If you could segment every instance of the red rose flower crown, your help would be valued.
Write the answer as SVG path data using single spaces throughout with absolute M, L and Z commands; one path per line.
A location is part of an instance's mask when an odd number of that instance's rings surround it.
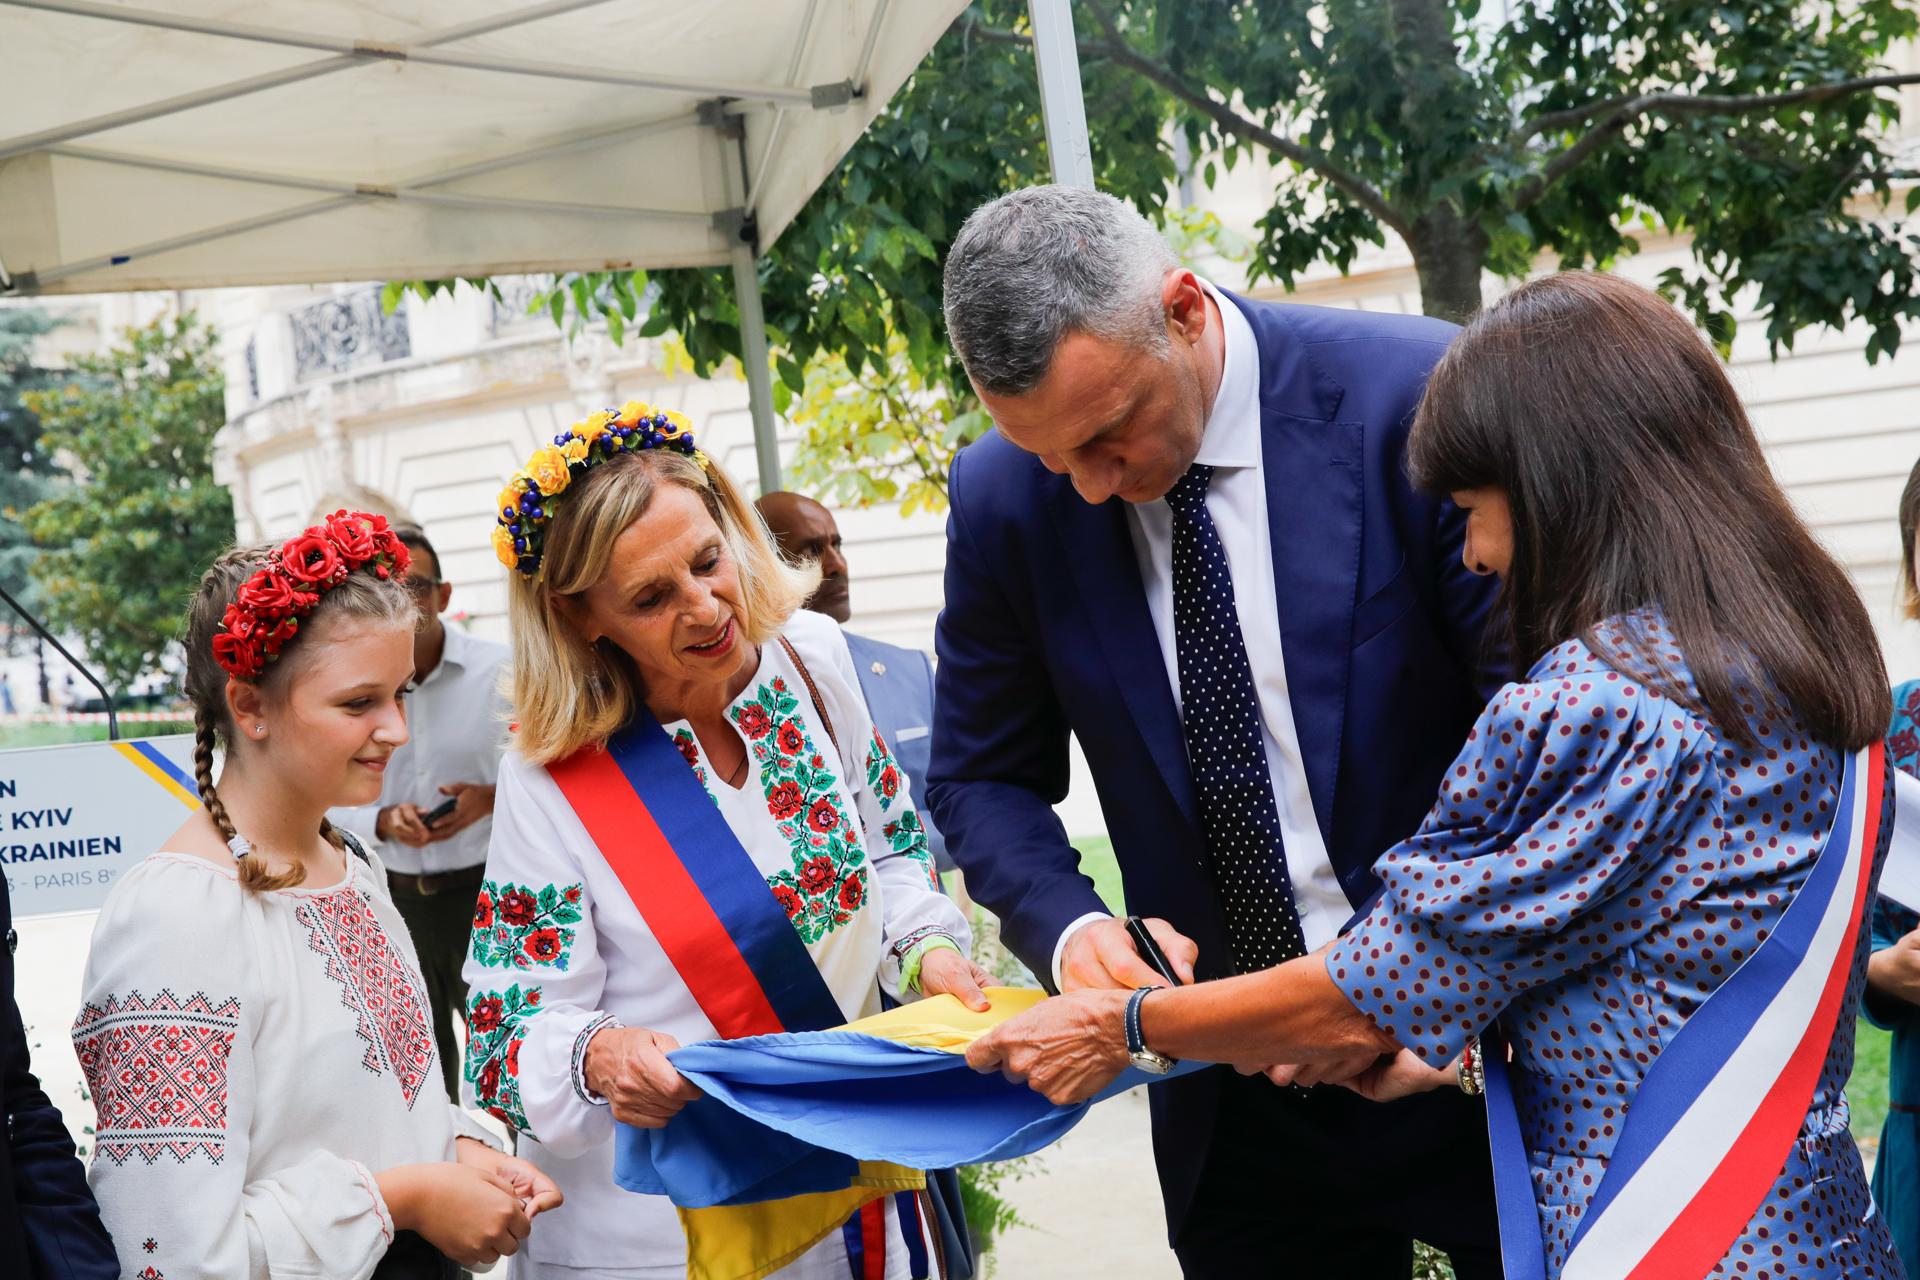
M 239 589 L 210 645 L 215 659 L 230 676 L 244 680 L 257 679 L 299 630 L 300 620 L 312 612 L 326 592 L 363 569 L 384 580 L 406 572 L 411 555 L 392 531 L 385 516 L 342 510 L 284 543 Z

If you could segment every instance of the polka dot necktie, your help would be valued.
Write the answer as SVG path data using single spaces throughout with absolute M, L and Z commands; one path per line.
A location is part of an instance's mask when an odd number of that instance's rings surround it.
M 1234 969 L 1237 974 L 1259 970 L 1305 953 L 1263 741 L 1260 711 L 1223 546 L 1204 502 L 1213 468 L 1196 462 L 1165 497 L 1173 515 L 1172 568 L 1177 667 L 1188 756 L 1199 798 L 1200 824 L 1211 872 L 1224 908 Z

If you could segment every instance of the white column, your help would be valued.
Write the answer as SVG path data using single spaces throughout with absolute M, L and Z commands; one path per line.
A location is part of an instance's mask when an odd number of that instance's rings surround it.
M 1028 0 L 1047 144 L 1055 183 L 1089 189 L 1095 186 L 1076 45 L 1069 0 Z

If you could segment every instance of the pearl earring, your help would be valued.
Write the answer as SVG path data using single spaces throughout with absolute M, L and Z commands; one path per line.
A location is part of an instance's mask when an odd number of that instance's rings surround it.
M 263 724 L 256 724 L 254 730 L 256 735 L 262 735 L 265 733 L 266 729 Z

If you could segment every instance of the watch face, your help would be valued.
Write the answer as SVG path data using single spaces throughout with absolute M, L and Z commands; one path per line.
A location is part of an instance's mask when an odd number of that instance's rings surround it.
M 1166 1074 L 1173 1066 L 1173 1060 L 1155 1052 L 1148 1050 L 1129 1055 L 1133 1065 L 1144 1072 L 1157 1075 Z

